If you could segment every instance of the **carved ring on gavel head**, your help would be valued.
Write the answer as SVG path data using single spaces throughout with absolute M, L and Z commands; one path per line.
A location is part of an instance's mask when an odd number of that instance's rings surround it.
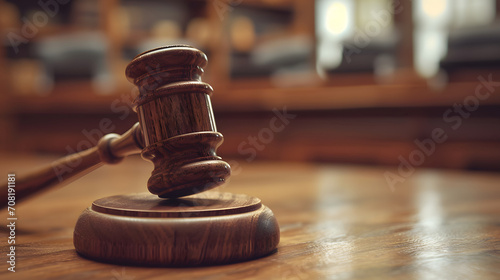
M 223 136 L 217 131 L 212 109 L 210 97 L 213 91 L 210 85 L 201 81 L 204 67 L 207 63 L 207 56 L 202 52 L 189 46 L 169 46 L 148 51 L 136 56 L 126 69 L 126 77 L 139 88 L 139 94 L 134 102 L 134 110 L 137 112 L 144 139 L 144 146 L 142 157 L 154 163 L 154 169 L 148 183 L 148 188 L 150 192 L 164 198 L 171 198 L 184 196 L 204 191 L 215 187 L 223 183 L 230 174 L 230 166 L 216 155 L 216 150 L 223 141 Z

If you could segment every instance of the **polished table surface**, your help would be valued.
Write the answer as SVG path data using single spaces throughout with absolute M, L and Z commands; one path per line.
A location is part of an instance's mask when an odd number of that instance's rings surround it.
M 75 252 L 72 242 L 73 227 L 80 213 L 96 199 L 117 194 L 144 192 L 152 165 L 137 157 L 127 159 L 117 166 L 105 166 L 66 186 L 43 194 L 19 204 L 16 208 L 18 220 L 16 230 L 16 273 L 7 271 L 7 227 L 0 229 L 3 262 L 0 279 L 115 279 L 119 280 L 160 279 L 500 279 L 500 174 L 434 170 L 419 170 L 391 190 L 384 176 L 388 168 L 271 162 L 245 164 L 240 162 L 229 182 L 217 190 L 226 192 L 243 193 L 258 197 L 274 211 L 281 228 L 281 240 L 276 253 L 260 259 L 228 265 L 194 268 L 147 268 L 104 264 L 82 258 Z M 31 156 L 2 156 L 1 167 L 6 181 L 8 171 L 20 172 L 52 159 Z M 2 209 L 5 224 L 7 224 L 7 209 Z

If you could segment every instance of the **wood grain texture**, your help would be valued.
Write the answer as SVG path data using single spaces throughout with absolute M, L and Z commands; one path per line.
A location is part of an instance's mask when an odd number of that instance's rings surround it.
M 105 166 L 59 190 L 47 193 L 17 206 L 18 222 L 16 229 L 17 273 L 8 272 L 6 262 L 0 272 L 0 279 L 104 279 L 108 280 L 169 279 L 411 279 L 498 279 L 500 275 L 500 175 L 495 173 L 477 173 L 418 169 L 392 192 L 383 175 L 387 168 L 328 165 L 297 164 L 273 162 L 269 163 L 235 164 L 230 182 L 219 188 L 223 192 L 244 193 L 261 199 L 263 203 L 273 210 L 282 231 L 277 253 L 256 260 L 228 265 L 193 268 L 145 268 L 107 264 L 91 261 L 81 257 L 75 252 L 72 241 L 74 226 L 81 212 L 98 198 L 120 194 L 144 192 L 144 183 L 149 177 L 150 165 L 139 158 L 127 158 L 121 165 Z M 0 169 L 15 171 L 36 166 L 52 158 L 27 157 L 2 155 Z M 1 251 L 4 257 L 10 245 L 6 245 L 7 229 L 4 225 L 0 231 Z
M 243 195 L 236 195 L 228 193 L 208 192 L 179 199 L 161 199 L 149 193 L 122 195 L 98 199 L 82 213 L 76 224 L 74 234 L 74 243 L 76 251 L 83 256 L 103 262 L 141 266 L 166 266 L 170 267 L 189 266 L 197 266 L 232 263 L 257 258 L 271 253 L 279 243 L 279 226 L 271 210 L 261 204 L 259 199 Z
M 216 155 L 216 149 L 223 142 L 223 137 L 217 130 L 210 99 L 213 90 L 210 85 L 201 82 L 201 77 L 208 60 L 204 53 L 192 47 L 175 45 L 151 50 L 139 55 L 131 61 L 126 70 L 126 77 L 137 86 L 139 94 L 135 99 L 134 104 L 144 136 L 145 146 L 143 157 L 154 162 L 154 169 L 148 183 L 148 188 L 150 192 L 164 198 L 174 198 L 201 192 L 223 184 L 230 173 L 230 166 Z

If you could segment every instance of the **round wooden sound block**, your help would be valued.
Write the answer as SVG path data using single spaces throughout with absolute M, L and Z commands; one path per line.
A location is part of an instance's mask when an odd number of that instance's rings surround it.
M 74 245 L 78 253 L 85 257 L 98 261 L 122 264 L 148 266 L 195 266 L 231 263 L 253 259 L 269 254 L 274 251 L 279 242 L 279 227 L 272 211 L 261 203 L 260 199 L 244 195 L 214 192 L 210 191 L 178 199 L 162 199 L 150 193 L 112 196 L 94 201 L 92 205 L 82 213 L 77 222 L 74 232 Z

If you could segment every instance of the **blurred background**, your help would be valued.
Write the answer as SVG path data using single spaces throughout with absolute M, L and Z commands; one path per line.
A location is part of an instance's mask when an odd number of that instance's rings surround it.
M 124 76 L 125 67 L 135 55 L 152 48 L 169 44 L 190 44 L 202 50 L 210 57 L 204 80 L 214 86 L 213 105 L 218 129 L 226 138 L 218 152 L 222 157 L 238 161 L 279 160 L 398 166 L 405 161 L 415 161 L 417 166 L 475 170 L 500 171 L 500 0 L 319 0 L 313 1 L 285 0 L 102 0 L 48 0 L 42 1 L 0 0 L 0 32 L 3 43 L 0 47 L 0 109 L 1 153 L 66 154 L 85 148 L 86 144 L 109 132 L 124 133 L 138 118 L 130 108 L 135 92 Z M 425 155 L 421 161 L 415 151 Z M 440 131 L 439 143 L 434 140 Z

